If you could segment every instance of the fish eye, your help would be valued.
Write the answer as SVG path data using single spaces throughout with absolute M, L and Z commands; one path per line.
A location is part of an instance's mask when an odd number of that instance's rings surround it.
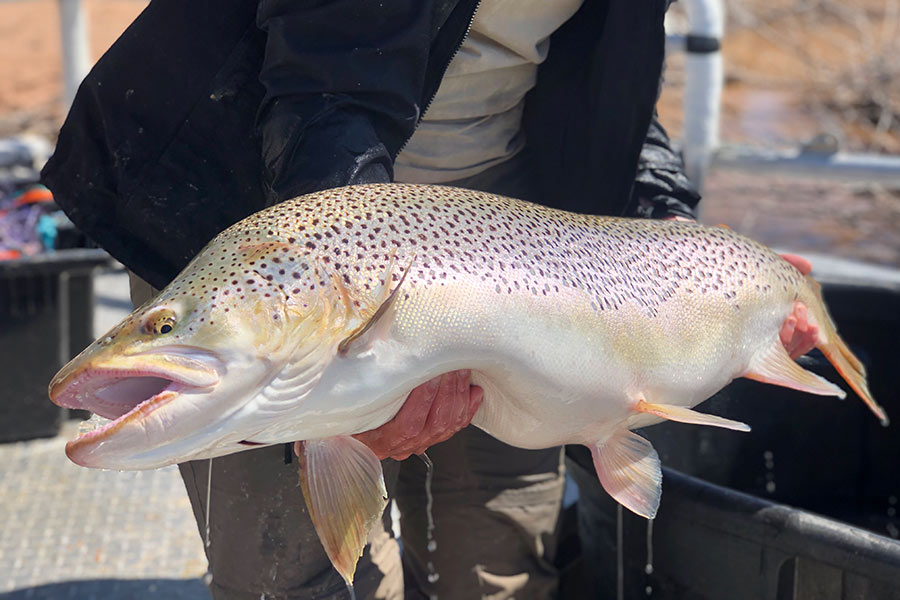
M 176 322 L 175 313 L 169 309 L 165 308 L 155 311 L 148 315 L 145 321 L 144 328 L 147 333 L 160 335 L 170 333 L 174 328 Z

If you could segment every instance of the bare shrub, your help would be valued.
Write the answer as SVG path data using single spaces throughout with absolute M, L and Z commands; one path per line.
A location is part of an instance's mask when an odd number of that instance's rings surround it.
M 726 0 L 729 36 L 746 29 L 752 31 L 784 54 L 781 64 L 766 70 L 739 64 L 729 64 L 729 77 L 768 87 L 788 87 L 802 92 L 807 109 L 829 128 L 839 128 L 852 146 L 867 150 L 900 152 L 900 0 L 855 0 L 844 2 L 834 0 Z

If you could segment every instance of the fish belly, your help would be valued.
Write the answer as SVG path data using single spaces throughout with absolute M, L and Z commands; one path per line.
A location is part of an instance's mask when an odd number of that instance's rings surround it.
M 423 293 L 409 306 L 402 308 L 392 332 L 394 344 L 406 348 L 408 359 L 397 361 L 432 376 L 459 368 L 473 369 L 473 382 L 485 389 L 485 402 L 472 422 L 502 441 L 522 448 L 542 448 L 568 443 L 597 443 L 623 426 L 644 426 L 660 421 L 655 416 L 634 414 L 633 408 L 638 399 L 694 407 L 739 375 L 756 349 L 765 345 L 762 327 L 748 327 L 738 319 L 699 331 L 664 311 L 651 320 L 638 309 L 599 313 L 582 295 L 562 293 L 548 297 L 525 294 L 492 299 L 482 298 L 476 281 L 463 290 L 438 289 Z M 674 312 L 682 311 L 675 301 L 670 308 Z M 705 340 L 705 344 L 694 343 L 691 337 Z M 410 315 L 427 315 L 427 319 Z
M 693 302 L 683 307 L 676 298 L 651 319 L 637 307 L 601 312 L 592 308 L 589 299 L 571 290 L 552 295 L 516 294 L 498 297 L 474 278 L 441 287 L 407 282 L 409 293 L 399 300 L 384 335 L 367 347 L 332 360 L 312 394 L 298 402 L 293 418 L 282 419 L 254 440 L 313 439 L 358 433 L 378 427 L 394 416 L 412 389 L 438 375 L 460 369 L 472 369 L 473 383 L 485 389 L 485 401 L 472 423 L 504 442 L 522 448 L 543 448 L 569 443 L 599 443 L 620 429 L 647 426 L 661 419 L 632 411 L 638 400 L 693 408 L 743 372 L 754 354 L 769 343 L 766 332 L 775 332 L 787 305 L 762 318 L 757 310 L 753 319 L 712 319 L 707 313 L 721 312 L 721 306 L 702 310 Z
M 707 299 L 703 304 L 691 298 L 674 298 L 651 317 L 637 307 L 624 307 L 616 311 L 598 312 L 582 299 L 558 298 L 542 306 L 542 299 L 520 304 L 500 305 L 491 319 L 501 321 L 503 333 L 486 342 L 506 358 L 477 371 L 474 381 L 486 389 L 485 403 L 473 422 L 505 443 L 527 448 L 538 448 L 567 443 L 599 443 L 624 426 L 630 429 L 656 424 L 661 418 L 633 411 L 637 400 L 693 408 L 745 373 L 755 356 L 775 343 L 780 325 L 792 309 L 792 299 L 787 296 L 756 304 L 748 299 L 738 311 L 725 300 Z

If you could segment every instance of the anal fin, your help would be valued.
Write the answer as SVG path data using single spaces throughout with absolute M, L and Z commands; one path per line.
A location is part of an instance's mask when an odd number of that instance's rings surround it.
M 749 370 L 743 376 L 750 379 L 781 386 L 818 395 L 831 395 L 844 399 L 847 395 L 841 388 L 816 374 L 804 369 L 791 358 L 779 339 L 775 339 L 768 350 L 754 357 Z
M 669 420 L 691 424 L 708 425 L 745 432 L 750 431 L 750 427 L 744 423 L 705 413 L 701 413 L 690 408 L 672 405 L 649 403 L 640 399 L 633 410 L 654 415 Z
M 301 487 L 313 523 L 319 538 L 332 564 L 348 584 L 352 585 L 355 569 L 373 525 L 380 519 L 387 503 L 387 495 L 380 461 L 368 447 L 348 435 L 317 440 L 295 443 L 295 452 L 299 458 Z
M 658 455 L 650 442 L 627 429 L 621 429 L 604 443 L 590 447 L 596 472 L 605 490 L 616 500 L 625 507 L 639 515 L 651 519 L 655 517 L 660 502 L 662 475 Z

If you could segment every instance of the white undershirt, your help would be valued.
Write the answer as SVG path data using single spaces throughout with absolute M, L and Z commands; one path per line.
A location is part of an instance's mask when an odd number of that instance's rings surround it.
M 547 57 L 550 35 L 577 11 L 583 0 L 482 0 L 467 38 L 446 71 L 436 96 L 414 134 L 395 162 L 395 181 L 416 183 L 443 183 L 474 175 L 508 159 L 520 151 L 525 142 L 521 127 L 525 95 L 536 83 L 537 66 Z

